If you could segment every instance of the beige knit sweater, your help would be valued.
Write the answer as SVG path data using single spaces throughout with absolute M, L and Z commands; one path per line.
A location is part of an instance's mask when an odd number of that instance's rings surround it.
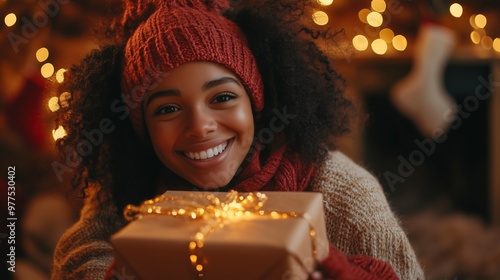
M 312 184 L 312 190 L 323 193 L 328 235 L 331 242 L 339 249 L 349 255 L 367 255 L 390 263 L 398 276 L 402 279 L 424 279 L 423 273 L 416 258 L 415 254 L 405 234 L 394 215 L 391 211 L 380 185 L 374 177 L 340 152 L 330 152 L 328 159 L 317 172 Z M 116 216 L 116 208 L 110 200 L 102 202 L 99 209 L 97 199 L 93 194 L 87 201 L 82 211 L 80 220 L 66 232 L 60 240 L 55 253 L 51 280 L 65 279 L 103 279 L 105 273 L 113 258 L 113 251 L 109 240 L 110 236 L 124 226 L 123 219 Z

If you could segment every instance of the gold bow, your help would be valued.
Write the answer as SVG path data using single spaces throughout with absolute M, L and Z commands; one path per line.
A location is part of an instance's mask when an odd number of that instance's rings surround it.
M 189 243 L 190 257 L 190 261 L 198 277 L 203 277 L 203 272 L 204 266 L 207 262 L 203 255 L 202 249 L 207 236 L 214 232 L 217 227 L 222 228 L 227 221 L 252 216 L 264 216 L 272 219 L 305 218 L 309 225 L 313 255 L 314 259 L 318 261 L 317 256 L 316 241 L 315 237 L 316 233 L 309 216 L 306 214 L 298 214 L 294 212 L 286 212 L 268 211 L 260 210 L 268 198 L 265 194 L 257 192 L 244 194 L 240 194 L 236 191 L 232 190 L 222 200 L 214 195 L 201 192 L 197 193 L 192 193 L 182 196 L 169 196 L 164 194 L 145 201 L 140 206 L 130 205 L 125 206 L 124 216 L 127 221 L 132 221 L 137 219 L 141 219 L 144 215 L 163 215 L 186 218 L 189 220 L 198 220 L 202 219 L 206 222 L 193 237 Z M 155 204 L 166 201 L 168 201 L 168 206 L 161 206 Z M 295 257 L 304 269 L 306 270 L 305 266 L 299 258 Z

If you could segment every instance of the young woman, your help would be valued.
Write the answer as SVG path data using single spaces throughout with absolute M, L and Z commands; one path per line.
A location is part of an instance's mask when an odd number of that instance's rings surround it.
M 292 32 L 297 21 L 290 20 L 295 14 L 276 13 L 271 7 L 287 9 L 292 1 L 270 1 L 258 6 L 241 6 L 230 20 L 220 14 L 229 5 L 224 1 L 177 0 L 127 3 L 121 23 L 121 38 L 117 43 L 93 52 L 79 65 L 70 70 L 68 89 L 74 94 L 71 103 L 59 116 L 69 135 L 57 143 L 66 158 L 77 164 L 74 184 L 85 191 L 86 202 L 79 221 L 60 240 L 54 260 L 53 279 L 102 278 L 112 262 L 113 254 L 108 237 L 124 226 L 121 209 L 128 203 L 137 203 L 168 190 L 255 191 L 314 191 L 323 193 L 329 239 L 333 245 L 329 259 L 333 264 L 350 266 L 340 251 L 348 255 L 365 255 L 389 263 L 397 276 L 403 279 L 422 279 L 423 275 L 410 244 L 390 208 L 376 179 L 333 147 L 328 138 L 347 132 L 352 104 L 342 96 L 343 81 L 332 68 L 327 58 L 312 41 L 316 34 L 308 40 Z M 359 271 L 380 276 L 388 271 L 371 271 L 379 265 L 364 265 Z M 339 272 L 335 265 L 324 264 L 327 275 Z

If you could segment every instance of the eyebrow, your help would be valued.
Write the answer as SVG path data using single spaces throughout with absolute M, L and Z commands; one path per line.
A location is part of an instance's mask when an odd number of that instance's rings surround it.
M 234 83 L 242 87 L 241 83 L 235 79 L 231 77 L 222 77 L 222 78 L 206 82 L 201 89 L 205 91 L 217 86 L 228 83 Z M 179 91 L 176 89 L 170 89 L 168 90 L 156 92 L 151 94 L 148 99 L 146 105 L 146 107 L 154 100 L 162 97 L 179 96 L 181 95 Z
M 146 108 L 153 100 L 163 97 L 176 96 L 180 96 L 180 92 L 178 90 L 174 89 L 170 89 L 170 90 L 161 91 L 157 92 L 151 94 L 148 99 L 146 104 Z
M 201 88 L 204 90 L 207 90 L 214 87 L 227 83 L 234 83 L 240 86 L 240 87 L 242 86 L 239 81 L 231 77 L 222 77 L 222 78 L 210 81 L 204 84 L 205 85 Z

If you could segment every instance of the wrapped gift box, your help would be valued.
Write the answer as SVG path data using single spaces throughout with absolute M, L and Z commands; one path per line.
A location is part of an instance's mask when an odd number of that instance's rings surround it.
M 268 198 L 261 210 L 268 212 L 275 211 L 286 213 L 308 214 L 308 219 L 302 217 L 281 219 L 258 215 L 225 221 L 223 227 L 217 227 L 204 239 L 200 257 L 204 257 L 203 279 L 308 279 L 307 271 L 312 271 L 316 263 L 313 252 L 313 240 L 315 240 L 317 254 L 316 259 L 320 260 L 328 255 L 328 247 L 323 210 L 323 202 L 321 193 L 301 192 L 263 192 Z M 124 279 L 141 279 L 145 280 L 162 279 L 200 279 L 190 260 L 193 252 L 188 248 L 194 237 L 208 221 L 202 220 L 194 220 L 166 215 L 147 215 L 130 223 L 110 239 L 115 251 L 116 272 Z M 165 195 L 184 197 L 190 192 L 170 191 Z M 222 199 L 228 193 L 209 193 Z M 314 238 L 309 234 L 312 227 L 316 233 Z M 169 201 L 160 201 L 157 205 L 167 205 Z

